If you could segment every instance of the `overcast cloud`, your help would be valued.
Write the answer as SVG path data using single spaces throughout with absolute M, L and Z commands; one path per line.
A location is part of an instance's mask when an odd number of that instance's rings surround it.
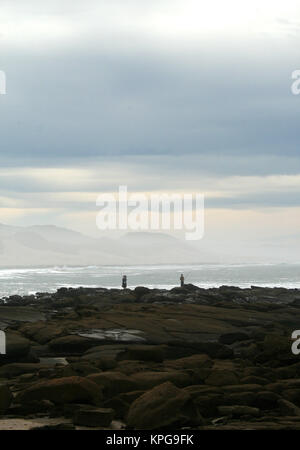
M 96 195 L 101 191 L 116 190 L 120 184 L 125 184 L 134 191 L 199 191 L 207 193 L 207 208 L 226 210 L 239 209 L 242 218 L 243 211 L 258 211 L 262 208 L 292 208 L 299 216 L 300 180 L 299 135 L 300 97 L 291 94 L 291 72 L 299 67 L 300 15 L 299 2 L 291 0 L 242 2 L 235 0 L 206 2 L 190 0 L 156 0 L 149 2 L 135 0 L 50 0 L 2 0 L 0 6 L 0 68 L 7 74 L 7 95 L 0 97 L 1 148 L 0 193 L 1 222 L 25 224 L 44 223 L 48 220 L 61 225 L 71 225 L 67 214 L 82 215 L 72 228 L 88 231 L 93 230 Z

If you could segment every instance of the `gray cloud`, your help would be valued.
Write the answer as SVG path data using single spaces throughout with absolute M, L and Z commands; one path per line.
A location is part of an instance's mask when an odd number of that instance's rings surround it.
M 151 31 L 149 24 L 143 30 L 144 18 L 156 8 L 161 12 L 171 7 L 170 0 L 149 2 L 110 0 L 109 7 L 96 1 L 34 1 L 25 2 L 9 0 L 1 3 L 4 15 L 45 23 L 52 20 L 55 25 L 39 39 L 39 30 L 28 40 L 13 39 L 4 29 L 1 38 L 3 48 L 1 68 L 7 75 L 7 95 L 0 98 L 1 142 L 1 167 L 20 168 L 98 168 L 98 177 L 85 179 L 75 176 L 67 184 L 58 180 L 35 178 L 25 174 L 0 178 L 1 194 L 22 199 L 21 193 L 48 192 L 94 192 L 114 189 L 121 181 L 136 190 L 206 188 L 200 177 L 222 179 L 231 176 L 262 176 L 300 173 L 299 127 L 300 98 L 291 94 L 291 73 L 298 65 L 298 43 L 288 37 L 299 22 L 281 18 L 277 24 L 284 36 L 253 34 L 239 40 L 232 37 L 220 38 L 203 34 L 195 38 L 191 35 L 181 40 Z M 233 194 L 210 199 L 208 205 L 212 207 L 242 208 L 268 206 L 299 206 L 298 193 L 261 192 L 254 192 Z M 111 181 L 102 181 L 108 167 L 116 167 L 116 175 L 112 170 Z M 88 209 L 86 202 L 76 202 L 77 211 Z M 25 208 L 38 205 L 33 201 L 23 199 Z M 60 204 L 66 209 L 74 209 L 74 204 L 67 201 Z M 62 28 L 55 29 L 56 19 L 62 20 Z M 175 2 L 176 9 L 180 7 L 180 1 Z M 49 199 L 48 207 L 55 207 Z M 63 36 L 64 25 L 68 33 Z

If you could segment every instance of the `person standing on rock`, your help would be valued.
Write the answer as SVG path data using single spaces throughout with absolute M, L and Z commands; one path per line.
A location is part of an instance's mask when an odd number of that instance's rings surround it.
M 122 280 L 122 288 L 125 289 L 127 288 L 127 276 L 125 275 L 123 275 Z
M 185 275 L 181 274 L 180 279 L 180 284 L 182 288 L 184 285 L 184 276 Z

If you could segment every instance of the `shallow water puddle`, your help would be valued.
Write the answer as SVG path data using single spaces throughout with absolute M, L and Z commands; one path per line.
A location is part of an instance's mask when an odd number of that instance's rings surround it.
M 79 336 L 92 338 L 97 339 L 112 340 L 116 341 L 129 342 L 145 342 L 146 338 L 141 336 L 143 332 L 139 330 L 125 329 L 112 329 L 108 330 L 100 329 L 93 329 L 91 330 L 87 330 L 83 332 L 78 333 Z

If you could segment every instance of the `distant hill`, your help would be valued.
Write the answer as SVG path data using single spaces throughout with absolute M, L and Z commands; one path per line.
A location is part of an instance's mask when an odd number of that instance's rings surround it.
M 0 224 L 0 267 L 22 267 L 64 265 L 106 265 L 155 264 L 196 263 L 205 262 L 205 256 L 200 251 L 193 248 L 191 244 L 164 233 L 136 232 L 128 233 L 118 239 L 102 238 L 96 239 L 71 230 L 50 225 L 44 226 L 19 227 Z

